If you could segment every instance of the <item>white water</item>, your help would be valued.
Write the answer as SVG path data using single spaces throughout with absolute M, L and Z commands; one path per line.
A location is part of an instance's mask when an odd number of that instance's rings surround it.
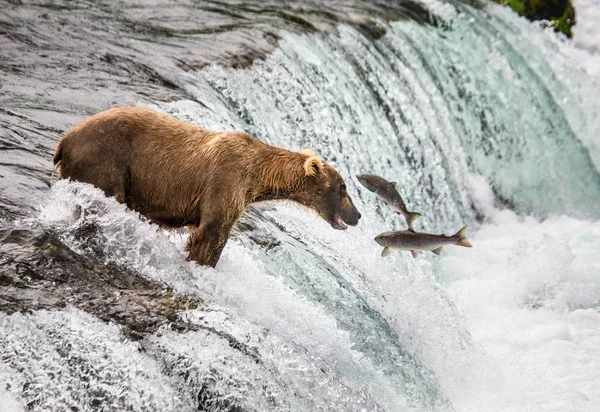
M 6 391 L 10 405 L 26 405 L 36 388 L 20 389 L 26 379 L 44 386 L 49 410 L 89 404 L 89 387 L 99 387 L 118 409 L 189 410 L 203 381 L 252 410 L 443 410 L 446 397 L 455 411 L 593 411 L 600 403 L 600 221 L 598 177 L 593 165 L 598 163 L 598 84 L 583 71 L 573 70 L 567 58 L 583 51 L 498 7 L 491 7 L 488 16 L 444 6 L 442 28 L 421 27 L 409 22 L 392 23 L 386 36 L 374 44 L 349 27 L 340 27 L 339 35 L 286 38 L 279 51 L 250 70 L 236 71 L 212 67 L 189 78 L 190 89 L 208 108 L 186 101 L 153 107 L 189 121 L 215 128 L 247 130 L 271 143 L 295 149 L 311 147 L 340 169 L 363 216 L 360 225 L 345 232 L 335 231 L 317 217 L 292 205 L 278 204 L 248 217 L 259 231 L 238 234 L 228 244 L 215 271 L 184 262 L 184 236 L 162 232 L 87 185 L 58 182 L 36 223 L 59 230 L 68 244 L 84 253 L 93 253 L 88 244 L 76 242 L 73 232 L 85 221 L 99 223 L 98 240 L 109 260 L 130 265 L 150 278 L 205 299 L 209 307 L 184 314 L 193 323 L 225 332 L 250 347 L 262 362 L 231 348 L 225 339 L 208 331 L 179 334 L 166 330 L 142 341 L 144 353 L 120 335 L 118 329 L 75 309 L 2 317 L 0 343 L 8 355 L 0 361 L 0 382 L 15 382 Z M 474 223 L 467 234 L 474 248 L 447 247 L 440 258 L 431 254 L 417 259 L 398 253 L 384 260 L 372 238 L 379 232 L 405 225 L 357 184 L 353 175 L 370 171 L 400 182 L 407 204 L 425 215 L 416 225 L 426 230 L 454 232 L 465 222 Z M 516 206 L 518 214 L 497 204 L 489 185 Z M 249 239 L 256 234 L 275 247 L 260 247 Z M 68 368 L 70 359 L 85 359 L 83 370 Z M 87 211 L 85 218 L 75 212 L 79 204 Z M 476 225 L 474 208 L 485 220 Z M 97 379 L 89 386 L 81 376 Z
M 600 20 L 600 1 L 596 0 L 575 0 L 574 3 L 577 13 L 577 23 L 573 30 L 575 48 L 571 48 L 571 52 L 579 62 L 580 66 L 590 74 L 600 78 L 600 30 L 598 30 L 598 23 Z

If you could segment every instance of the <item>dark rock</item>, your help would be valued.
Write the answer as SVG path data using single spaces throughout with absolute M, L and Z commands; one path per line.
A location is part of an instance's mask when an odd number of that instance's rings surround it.
M 268 232 L 264 227 L 261 227 L 260 222 L 263 221 L 268 220 L 262 212 L 262 210 L 266 210 L 265 207 L 249 206 L 240 220 L 235 225 L 231 233 L 232 237 L 238 239 L 244 243 L 252 243 L 252 247 L 261 247 L 267 252 L 281 245 L 280 241 L 276 239 L 272 232 Z
M 210 411 L 233 412 L 244 412 L 245 410 L 237 405 L 225 396 L 220 395 L 211 389 L 205 384 L 200 389 L 197 396 L 198 406 L 198 411 Z
M 0 261 L 0 311 L 10 314 L 17 311 L 28 312 L 40 309 L 60 308 L 71 305 L 95 315 L 105 321 L 112 321 L 122 326 L 124 333 L 133 339 L 138 339 L 154 331 L 163 324 L 171 324 L 174 330 L 187 331 L 190 326 L 179 320 L 178 313 L 187 309 L 194 309 L 203 303 L 200 299 L 175 293 L 167 286 L 147 280 L 131 269 L 113 264 L 105 264 L 96 257 L 77 254 L 64 244 L 55 233 L 46 231 L 38 233 L 30 229 L 9 228 L 0 230 L 0 253 L 3 257 Z
M 377 22 L 375 21 L 364 21 L 366 22 L 361 22 L 356 25 L 356 28 L 367 37 L 373 40 L 377 40 L 384 36 L 387 32 L 387 29 Z

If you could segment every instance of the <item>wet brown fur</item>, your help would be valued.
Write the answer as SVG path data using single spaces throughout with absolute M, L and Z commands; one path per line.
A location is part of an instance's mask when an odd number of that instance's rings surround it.
M 343 180 L 335 170 L 312 152 L 294 152 L 268 145 L 246 133 L 230 131 L 222 132 L 212 131 L 180 121 L 170 116 L 135 107 L 122 107 L 108 110 L 84 120 L 67 133 L 59 143 L 53 163 L 61 168 L 61 177 L 92 184 L 163 227 L 190 227 L 190 236 L 188 240 L 189 259 L 196 260 L 199 264 L 215 266 L 225 245 L 232 227 L 250 203 L 268 200 L 292 200 L 315 210 L 332 225 L 336 216 L 341 214 L 349 224 L 356 224 L 360 216 L 346 192 Z M 341 195 L 332 194 L 334 190 L 339 191 Z

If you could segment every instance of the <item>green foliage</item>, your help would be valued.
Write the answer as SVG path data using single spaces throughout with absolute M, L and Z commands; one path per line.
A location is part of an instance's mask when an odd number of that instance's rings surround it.
M 552 24 L 555 30 L 563 33 L 569 37 L 572 37 L 571 29 L 575 22 L 575 12 L 571 4 L 569 3 L 567 8 L 561 17 L 553 21 Z
M 524 15 L 525 13 L 525 5 L 523 4 L 523 0 L 494 0 L 498 3 L 507 5 L 520 15 Z
M 570 0 L 493 0 L 497 3 L 507 5 L 517 13 L 533 21 L 540 20 L 545 20 L 549 21 L 549 26 L 554 28 L 554 30 L 564 33 L 567 37 L 572 37 L 571 29 L 575 22 L 575 12 Z

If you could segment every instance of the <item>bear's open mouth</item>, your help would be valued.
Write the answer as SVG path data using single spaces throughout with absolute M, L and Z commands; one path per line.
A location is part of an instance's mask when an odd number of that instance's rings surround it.
M 346 230 L 348 226 L 345 224 L 341 216 L 340 215 L 336 215 L 334 219 L 334 221 L 332 225 L 335 229 L 342 230 Z

